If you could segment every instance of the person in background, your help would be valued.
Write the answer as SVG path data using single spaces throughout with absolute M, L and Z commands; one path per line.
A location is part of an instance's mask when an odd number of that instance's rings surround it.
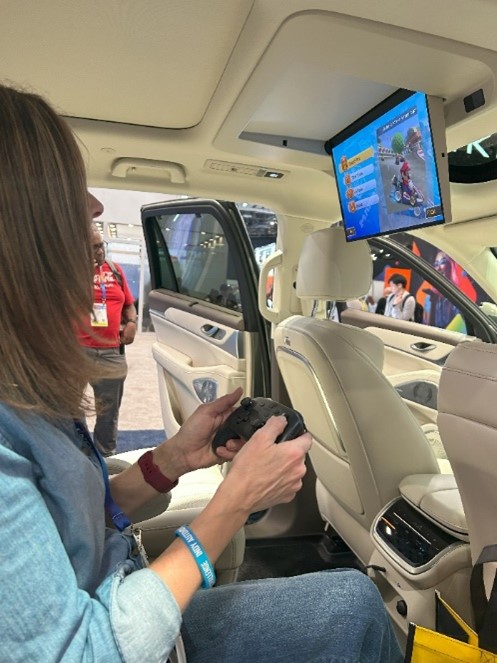
M 124 347 L 134 342 L 137 322 L 137 314 L 132 294 L 129 288 L 122 268 L 106 258 L 105 245 L 96 226 L 92 224 L 93 278 L 93 289 L 94 303 L 90 318 L 90 328 L 86 327 L 81 330 L 80 339 L 86 353 L 102 371 L 102 377 L 94 380 L 90 383 L 94 393 L 96 418 L 94 430 L 94 439 L 98 449 L 105 456 L 110 456 L 116 453 L 119 411 L 122 400 L 125 380 L 127 373 L 127 365 Z
M 397 319 L 402 320 L 410 321 L 414 320 L 414 316 L 416 303 L 414 296 L 409 293 L 406 289 L 407 281 L 403 275 L 399 274 L 393 274 L 388 281 L 388 286 L 391 290 L 391 294 L 386 299 L 385 310 L 384 315 Z
M 88 323 L 93 306 L 93 255 L 102 247 L 93 247 L 90 220 L 102 213 L 102 206 L 87 190 L 83 159 L 69 127 L 41 97 L 0 85 L 0 356 L 0 530 L 2 534 L 0 656 L 2 663 L 50 662 L 91 663 L 165 663 L 181 630 L 188 663 L 288 663 L 292 661 L 359 663 L 400 663 L 403 659 L 378 590 L 366 575 L 356 570 L 337 570 L 294 577 L 237 583 L 216 587 L 213 564 L 251 513 L 292 501 L 302 486 L 306 455 L 313 441 L 309 433 L 279 445 L 274 442 L 287 424 L 285 417 L 273 417 L 246 442 L 231 439 L 213 453 L 212 439 L 241 397 L 241 388 L 197 409 L 174 436 L 144 454 L 138 461 L 109 481 L 105 463 L 82 421 L 85 385 L 94 380 L 97 367 L 82 347 L 76 329 Z M 148 565 L 138 533 L 130 523 L 137 509 L 173 487 L 182 475 L 231 460 L 231 468 L 202 514 L 177 530 L 174 542 Z
M 236 297 L 235 292 L 232 286 L 227 283 L 221 283 L 219 290 L 219 295 L 215 303 L 221 306 L 234 310 L 238 309 L 238 303 Z
M 427 323 L 443 329 L 448 327 L 453 320 L 460 312 L 458 308 L 435 288 L 428 283 L 427 286 L 422 289 L 425 294 L 425 306 Z M 444 251 L 438 251 L 433 262 L 433 268 L 448 280 L 456 285 L 460 288 L 457 277 L 457 267 L 455 262 Z
M 390 286 L 384 288 L 382 296 L 375 302 L 374 297 L 370 294 L 366 296 L 366 301 L 368 308 L 369 312 L 384 315 L 388 296 L 392 293 Z

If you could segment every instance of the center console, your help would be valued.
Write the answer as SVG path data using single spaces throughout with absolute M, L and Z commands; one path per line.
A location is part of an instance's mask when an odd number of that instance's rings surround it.
M 412 475 L 404 479 L 399 486 L 400 495 L 384 507 L 374 520 L 371 531 L 374 549 L 369 562 L 370 574 L 379 588 L 388 611 L 400 633 L 406 635 L 410 621 L 429 628 L 435 628 L 435 589 L 439 592 L 460 615 L 471 623 L 471 616 L 469 596 L 469 581 L 471 570 L 471 559 L 464 514 L 454 477 L 450 475 Z
M 373 538 L 379 547 L 389 556 L 395 558 L 399 565 L 411 574 L 416 575 L 427 571 L 448 552 L 456 546 L 464 545 L 461 541 L 439 527 L 414 508 L 400 496 L 379 514 L 373 526 Z

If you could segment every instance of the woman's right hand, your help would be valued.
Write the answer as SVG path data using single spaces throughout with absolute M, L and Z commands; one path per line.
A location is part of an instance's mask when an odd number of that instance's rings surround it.
M 273 417 L 246 442 L 236 455 L 229 472 L 214 496 L 199 515 L 191 522 L 190 527 L 201 543 L 210 560 L 214 563 L 237 531 L 243 527 L 249 514 L 292 500 L 297 491 L 301 488 L 306 469 L 305 458 L 311 444 L 311 436 L 307 433 L 293 440 L 275 444 L 274 440 L 284 429 L 287 422 L 283 416 Z M 173 594 L 181 610 L 185 608 L 200 584 L 201 575 L 194 557 L 181 540 L 176 539 L 165 552 L 151 563 L 150 567 L 166 583 Z
M 238 506 L 249 513 L 266 509 L 280 503 L 290 502 L 302 486 L 302 480 L 306 472 L 305 459 L 313 441 L 310 434 L 306 433 L 297 438 L 277 444 L 274 441 L 285 428 L 287 421 L 283 416 L 269 418 L 264 426 L 257 431 L 238 453 L 233 461 L 229 472 L 218 492 L 226 495 L 231 500 L 237 500 Z

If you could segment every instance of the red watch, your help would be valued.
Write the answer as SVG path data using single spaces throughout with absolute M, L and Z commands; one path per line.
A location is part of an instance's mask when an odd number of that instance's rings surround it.
M 178 484 L 178 480 L 173 482 L 163 474 L 153 460 L 153 451 L 149 450 L 138 459 L 138 464 L 142 472 L 145 481 L 157 491 L 161 493 L 165 493 L 168 492 Z

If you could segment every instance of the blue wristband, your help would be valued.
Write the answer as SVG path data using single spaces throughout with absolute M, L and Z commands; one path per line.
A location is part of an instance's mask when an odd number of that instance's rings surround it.
M 184 525 L 176 530 L 175 535 L 181 538 L 187 546 L 195 560 L 202 576 L 202 582 L 201 587 L 205 589 L 211 588 L 216 583 L 216 577 L 214 569 L 204 549 L 192 531 L 185 525 Z

